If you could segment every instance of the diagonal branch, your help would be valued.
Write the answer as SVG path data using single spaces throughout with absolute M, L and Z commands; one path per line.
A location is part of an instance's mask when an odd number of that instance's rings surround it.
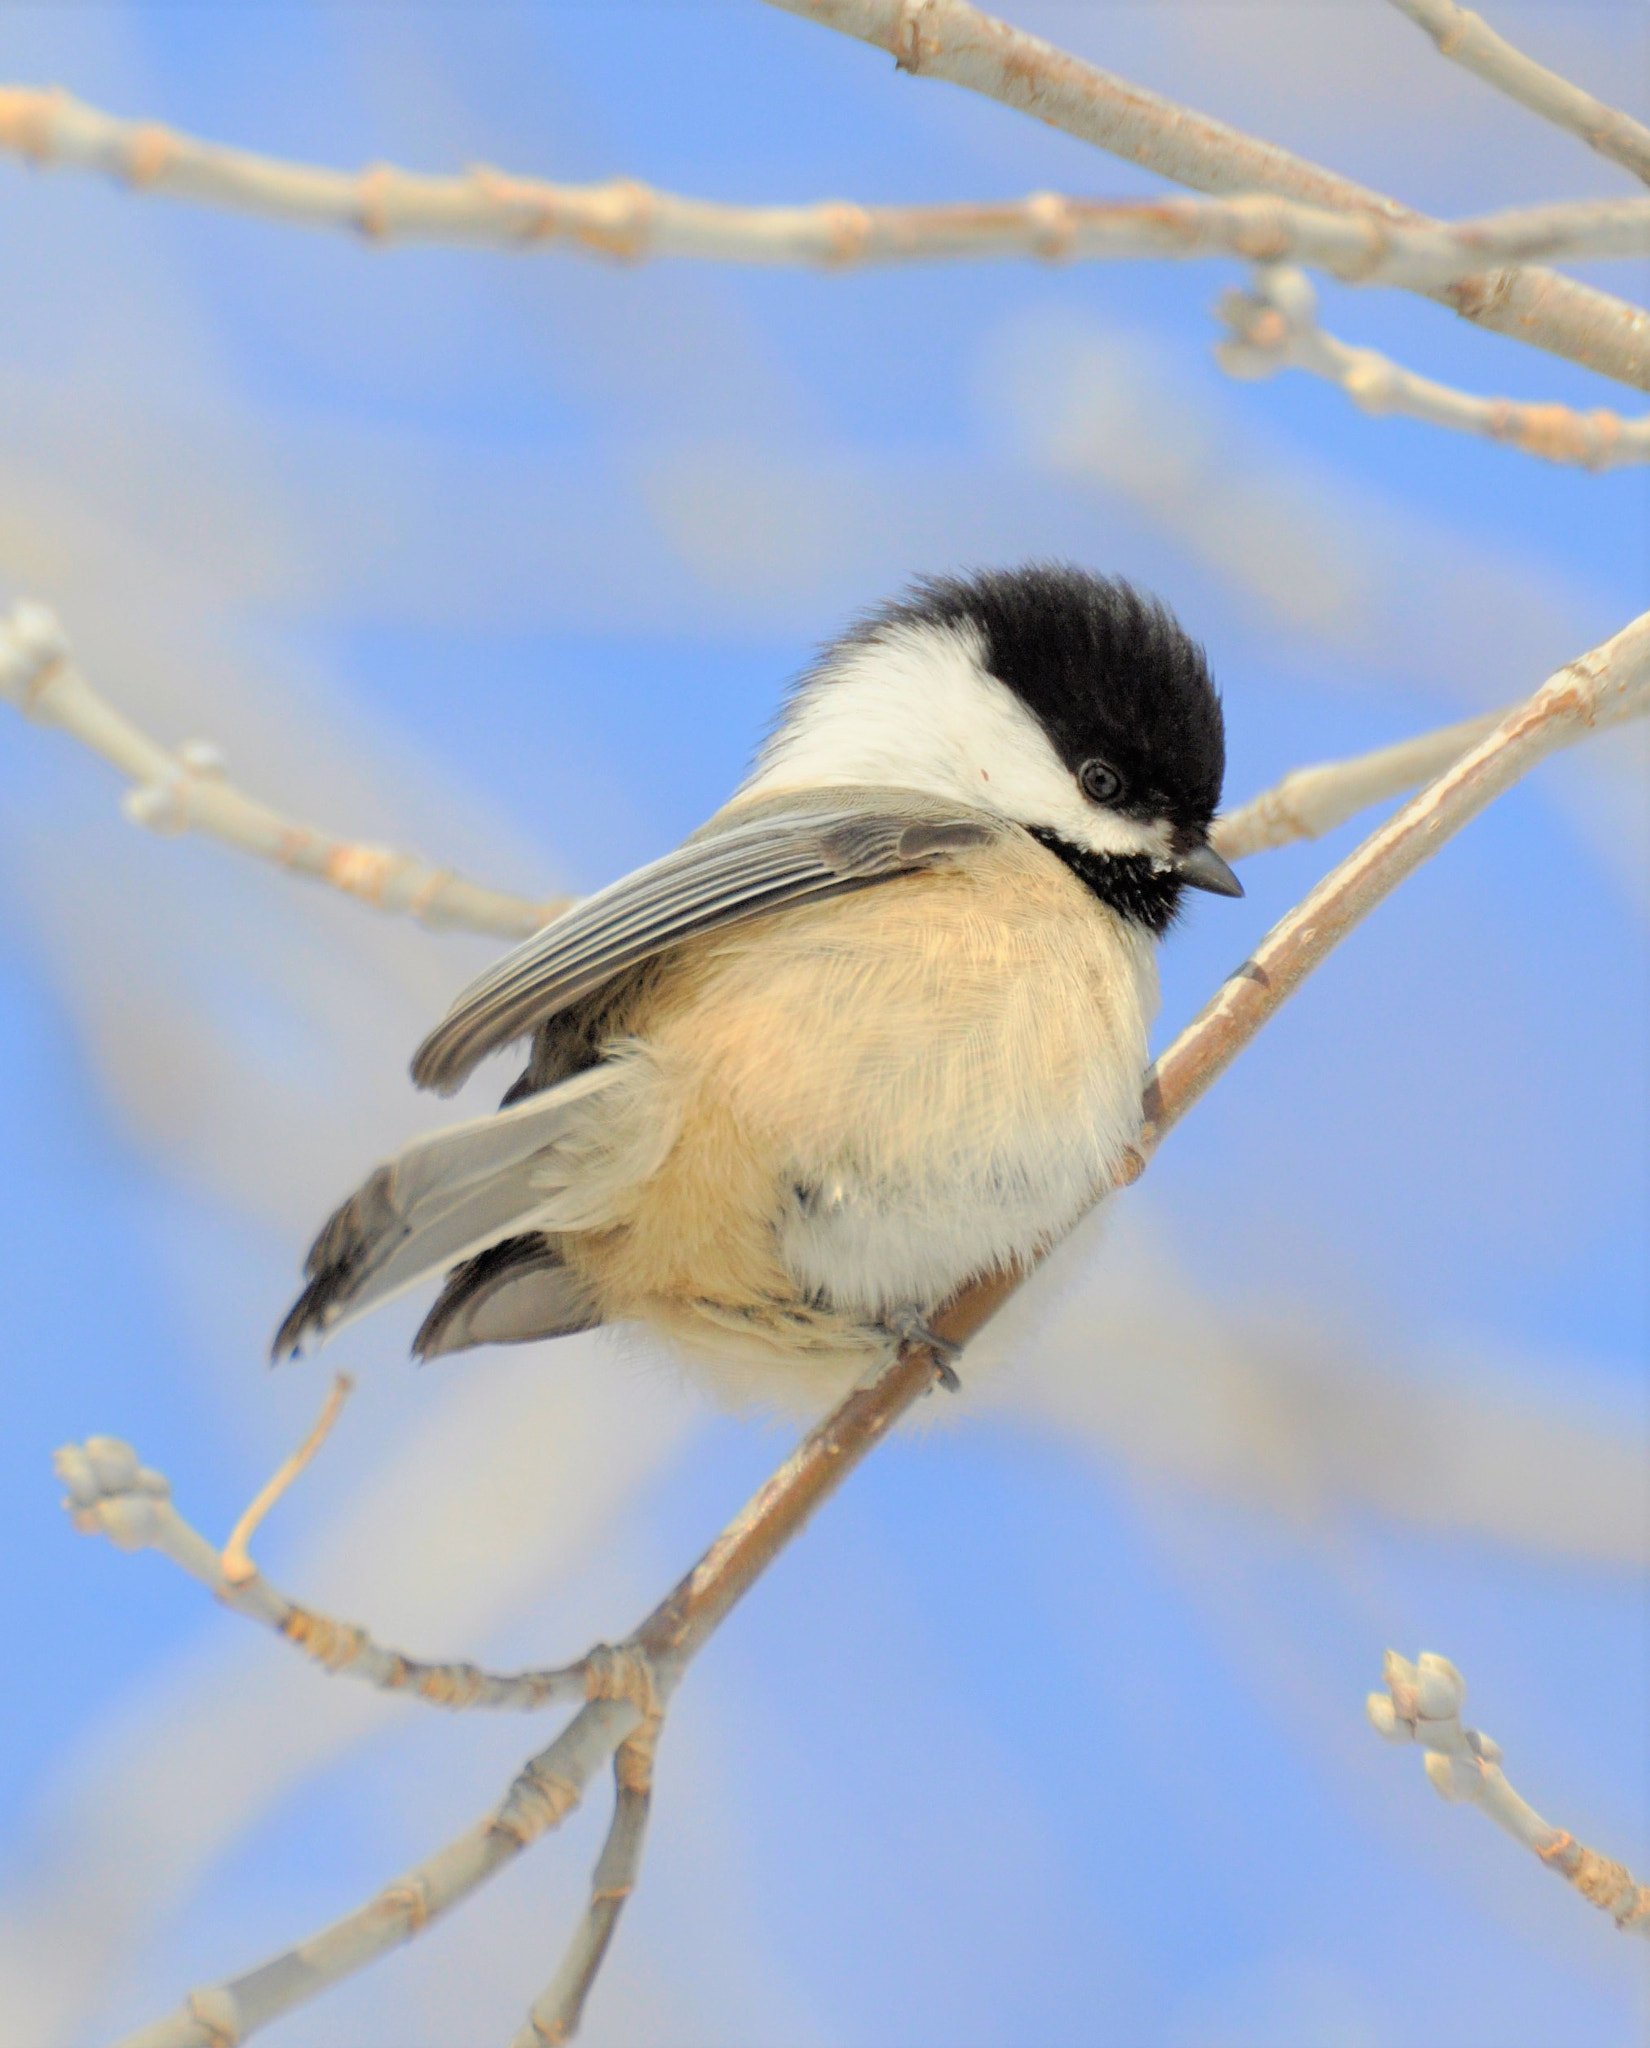
M 1365 1710 L 1374 1730 L 1390 1743 L 1412 1742 L 1424 1747 L 1426 1775 L 1439 1795 L 1449 1802 L 1475 1804 L 1488 1818 L 1570 1882 L 1591 1903 L 1610 1914 L 1620 1930 L 1650 1939 L 1650 1887 L 1637 1882 L 1625 1866 L 1602 1856 L 1544 1820 L 1510 1785 L 1503 1771 L 1501 1746 L 1478 1730 L 1464 1727 L 1459 1719 L 1466 1688 L 1458 1670 L 1447 1659 L 1425 1652 L 1413 1664 L 1389 1649 L 1383 1662 L 1386 1691 L 1369 1693 Z
M 770 4 L 878 46 L 910 74 L 938 77 L 983 94 L 1184 185 L 1210 193 L 1265 191 L 1337 211 L 1365 214 L 1404 226 L 1431 225 L 1427 217 L 1337 174 L 1098 68 L 959 0 L 766 0 Z M 1638 388 L 1650 389 L 1650 313 L 1552 272 L 1525 267 L 1428 287 L 1426 294 L 1480 325 L 1551 351 Z
M 132 783 L 121 805 L 128 820 L 162 834 L 199 830 L 297 874 L 307 875 L 389 914 L 407 914 L 433 929 L 467 929 L 515 938 L 527 936 L 569 906 L 568 897 L 537 902 L 485 888 L 412 855 L 362 842 L 344 840 L 249 797 L 227 778 L 222 755 L 210 742 L 190 741 L 169 753 L 102 697 L 74 664 L 68 643 L 53 612 L 38 603 L 22 603 L 0 618 L 0 698 L 36 721 L 58 726 L 109 762 Z
M 1441 53 L 1537 114 L 1579 137 L 1598 153 L 1619 164 L 1650 183 L 1650 130 L 1627 114 L 1604 103 L 1531 58 L 1496 33 L 1481 17 L 1449 0 L 1391 0 L 1434 40 Z
M 1270 933 L 1156 1062 L 1145 1088 L 1145 1119 L 1128 1178 L 1137 1177 L 1162 1139 L 1342 938 L 1471 818 L 1547 755 L 1595 729 L 1650 712 L 1650 618 L 1648 612 L 1596 649 L 1558 672 L 1326 876 Z M 634 1729 L 650 1754 L 661 1717 L 688 1663 L 814 1512 L 940 1378 L 943 1365 L 930 1348 L 910 1341 L 816 1426 L 691 1570 L 614 1653 L 623 1711 L 591 1733 L 604 1701 L 583 1707 L 558 1743 L 528 1767 L 538 1787 L 572 1778 L 559 1746 L 580 1743 L 579 1761 L 611 1755 Z M 381 1930 L 384 1896 L 247 1977 L 194 1994 L 179 2012 L 128 2040 L 124 2048 L 210 2048 L 241 2041 L 273 2015 L 261 1986 L 279 1985 L 282 2011 L 319 1993 L 417 1929 L 400 1908 L 391 1933 Z M 538 2002 L 518 2044 L 568 2038 L 636 1871 L 643 1813 L 633 1802 L 621 1828 L 618 1811 L 588 1907 L 560 1970 Z M 496 1815 L 420 1869 L 441 1868 L 438 1911 L 477 1888 L 506 1857 L 495 1845 L 504 1822 Z M 938 1337 L 960 1345 L 973 1336 L 1026 1276 L 1004 1271 L 975 1282 L 931 1319 Z M 645 1758 L 636 1765 L 630 1789 L 645 1791 L 651 1779 Z
M 1491 439 L 1544 459 L 1599 471 L 1650 462 L 1650 414 L 1627 419 L 1608 409 L 1582 413 L 1566 406 L 1477 397 L 1422 377 L 1373 350 L 1350 347 L 1317 325 L 1315 292 L 1302 270 L 1269 264 L 1256 267 L 1248 290 L 1223 293 L 1216 309 L 1228 327 L 1228 339 L 1216 345 L 1217 360 L 1230 375 L 1259 379 L 1293 366 L 1339 386 L 1361 410 L 1374 415 L 1396 413 L 1449 429 Z
M 426 176 L 380 162 L 355 173 L 295 163 L 197 140 L 155 123 L 117 119 L 57 89 L 0 86 L 0 143 L 33 164 L 106 172 L 134 189 L 319 228 L 356 232 L 380 243 L 420 241 L 559 250 L 632 262 L 664 258 L 844 269 L 876 264 L 1015 258 L 1066 261 L 1230 255 L 1310 263 L 1351 281 L 1425 288 L 1481 272 L 1487 265 L 1650 254 L 1650 201 L 1602 200 L 1528 208 L 1451 224 L 1406 224 L 1261 193 L 1215 200 L 1104 201 L 1038 193 L 1021 200 L 926 206 L 866 206 L 836 200 L 789 206 L 741 206 L 690 198 L 629 179 L 565 185 L 473 165 L 457 177 Z

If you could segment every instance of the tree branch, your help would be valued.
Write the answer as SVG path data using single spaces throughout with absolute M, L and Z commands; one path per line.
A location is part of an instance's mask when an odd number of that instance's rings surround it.
M 1225 859 L 1234 860 L 1305 839 L 1318 839 L 1360 811 L 1409 792 L 1438 775 L 1508 714 L 1492 712 L 1341 761 L 1300 767 L 1242 806 L 1217 818 L 1210 840 Z
M 1316 294 L 1303 271 L 1286 266 L 1257 266 L 1248 290 L 1222 293 L 1217 310 L 1228 327 L 1228 339 L 1216 345 L 1217 360 L 1230 375 L 1250 379 L 1266 378 L 1288 365 L 1337 384 L 1361 410 L 1374 415 L 1396 413 L 1455 431 L 1491 439 L 1554 462 L 1576 464 L 1595 471 L 1650 462 L 1650 414 L 1630 419 L 1605 409 L 1582 414 L 1566 406 L 1481 398 L 1438 383 L 1407 370 L 1376 351 L 1351 347 L 1323 330 L 1316 321 Z
M 637 1882 L 651 1800 L 653 1755 L 660 1721 L 656 1717 L 643 1723 L 619 1747 L 614 1756 L 615 1802 L 611 1826 L 593 1875 L 588 1905 L 554 1977 L 530 2008 L 526 2022 L 513 2038 L 509 2048 L 540 2048 L 569 2041 L 577 2031 L 584 2004 L 610 1944 L 618 1917 Z
M 416 856 L 334 836 L 250 798 L 227 779 L 220 751 L 208 742 L 187 741 L 174 752 L 165 750 L 104 699 L 74 664 L 66 637 L 52 612 L 42 604 L 22 603 L 0 618 L 0 697 L 37 722 L 59 726 L 110 763 L 133 784 L 121 806 L 129 821 L 162 834 L 199 830 L 280 867 L 316 879 L 386 913 L 409 915 L 432 929 L 466 929 L 514 938 L 526 937 L 570 905 L 570 897 L 537 902 L 481 887 L 451 870 L 434 868 Z
M 1650 184 L 1650 130 L 1623 112 L 1604 103 L 1532 59 L 1492 30 L 1480 16 L 1447 0 L 1391 0 L 1433 39 L 1441 53 L 1537 114 L 1580 138 L 1596 151 Z
M 1459 1716 L 1466 1689 L 1458 1669 L 1445 1658 L 1424 1652 L 1414 1664 L 1388 1649 L 1382 1672 L 1387 1691 L 1368 1694 L 1365 1711 L 1376 1732 L 1391 1743 L 1415 1742 L 1424 1748 L 1426 1775 L 1436 1791 L 1450 1803 L 1470 1803 L 1569 1882 L 1592 1904 L 1610 1913 L 1619 1929 L 1650 1939 L 1650 1887 L 1637 1882 L 1627 1868 L 1576 1842 L 1572 1836 L 1546 1822 L 1510 1785 L 1502 1769 L 1501 1747 L 1476 1729 L 1463 1728 Z
M 1040 193 L 1019 201 L 928 206 L 864 206 L 840 200 L 792 206 L 738 206 L 689 198 L 626 179 L 586 185 L 558 184 L 474 165 L 457 177 L 426 177 L 383 163 L 352 173 L 290 162 L 198 141 L 154 123 L 120 120 L 55 89 L 4 87 L 0 89 L 0 144 L 34 163 L 104 172 L 136 189 L 310 226 L 358 232 L 376 241 L 425 241 L 564 250 L 629 261 L 664 258 L 841 269 L 876 264 L 1019 257 L 1055 261 L 1231 255 L 1309 263 L 1349 280 L 1425 288 L 1482 272 L 1486 265 L 1650 254 L 1650 201 L 1593 201 L 1518 210 L 1453 224 L 1408 223 L 1260 194 L 1213 200 L 1103 201 Z
M 1264 1023 L 1346 934 L 1461 827 L 1548 755 L 1600 728 L 1650 714 L 1650 613 L 1644 613 L 1599 647 L 1561 669 L 1358 846 L 1275 927 L 1157 1061 L 1146 1087 L 1147 1124 L 1142 1138 L 1143 1155 L 1228 1066 Z
M 63 1504 L 80 1533 L 104 1535 L 120 1550 L 154 1549 L 200 1583 L 232 1610 L 274 1631 L 330 1673 L 345 1674 L 388 1692 L 407 1694 L 447 1709 L 483 1708 L 531 1711 L 547 1704 L 608 1696 L 616 1653 L 600 1645 L 575 1664 L 499 1675 L 465 1662 L 425 1663 L 378 1644 L 364 1628 L 322 1615 L 288 1598 L 255 1568 L 244 1578 L 226 1569 L 226 1557 L 176 1512 L 166 1476 L 143 1466 L 131 1446 L 115 1438 L 98 1436 L 58 1449 L 52 1464 L 67 1493 Z
M 1143 1129 L 1124 1179 L 1136 1179 L 1163 1138 L 1338 942 L 1471 818 L 1548 754 L 1596 728 L 1650 712 L 1650 617 L 1648 612 L 1596 649 L 1559 671 L 1325 877 L 1272 931 L 1159 1058 L 1145 1084 Z M 518 1810 L 524 1780 L 533 1783 L 533 1811 L 551 1807 L 550 1826 L 572 1801 L 577 1756 L 577 1785 L 629 1735 L 642 1729 L 648 1757 L 667 1704 L 687 1665 L 738 1601 L 846 1477 L 939 1380 L 942 1366 L 930 1348 L 909 1342 L 816 1426 L 691 1570 L 613 1654 L 623 1712 L 609 1701 L 585 1705 L 556 1745 L 536 1758 L 498 1812 L 415 1872 L 414 1900 L 430 1895 L 439 1911 L 477 1887 L 528 1838 L 505 1818 Z M 222 2048 L 351 1972 L 424 1923 L 393 1888 L 371 1904 L 250 1975 L 193 1995 L 177 2014 L 130 2039 L 124 2048 Z M 588 1906 L 567 1955 L 517 2043 L 568 2038 L 637 1868 L 645 1807 L 633 1799 L 622 1820 L 617 1812 Z M 1027 1275 L 1018 1271 L 984 1275 L 931 1320 L 937 1336 L 959 1345 L 973 1336 Z M 644 1801 L 650 1778 L 645 1760 L 632 1765 L 630 1790 Z
M 644 1720 L 644 1711 L 626 1696 L 586 1704 L 557 1739 L 527 1763 L 497 1807 L 468 1830 L 378 1893 L 368 1903 L 265 1963 L 231 1980 L 192 1992 L 177 2011 L 127 2037 L 121 2048 L 229 2048 L 417 1934 L 562 1821 L 577 1805 L 590 1778 Z
M 1350 180 L 1084 62 L 959 0 L 766 0 L 770 4 L 888 51 L 904 72 L 942 78 L 999 101 L 1183 185 L 1211 193 L 1261 190 L 1337 211 L 1367 214 L 1405 226 L 1432 225 L 1426 217 Z M 1637 388 L 1650 389 L 1650 313 L 1547 270 L 1525 268 L 1480 275 L 1425 290 L 1472 322 L 1556 353 Z

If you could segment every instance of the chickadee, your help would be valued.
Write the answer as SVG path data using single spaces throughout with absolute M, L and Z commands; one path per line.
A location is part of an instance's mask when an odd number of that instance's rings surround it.
M 1065 566 L 927 580 L 853 625 L 799 682 L 738 794 L 679 849 L 568 910 L 465 989 L 413 1058 L 415 1083 L 448 1094 L 491 1052 L 531 1034 L 527 1066 L 495 1113 L 416 1141 L 374 1172 L 328 1221 L 307 1256 L 307 1284 L 274 1341 L 284 1356 L 445 1269 L 446 1281 L 413 1342 L 420 1358 L 632 1321 L 652 1326 L 732 1393 L 815 1409 L 839 1395 L 973 1277 L 1035 1257 L 1110 1185 L 1140 1126 L 1148 1026 L 1157 1004 L 1155 950 L 1188 886 L 1238 897 L 1242 885 L 1208 842 L 1225 768 L 1222 710 L 1202 653 L 1164 608 L 1126 585 Z

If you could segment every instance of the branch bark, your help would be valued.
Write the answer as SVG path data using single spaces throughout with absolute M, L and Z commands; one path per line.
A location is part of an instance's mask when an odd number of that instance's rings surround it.
M 158 124 L 118 119 L 56 89 L 0 86 L 0 144 L 38 166 L 64 166 L 108 174 L 139 190 L 314 227 L 358 232 L 377 242 L 423 241 L 562 250 L 627 261 L 664 258 L 841 269 L 878 264 L 1016 258 L 1064 261 L 1228 255 L 1310 263 L 1345 279 L 1425 289 L 1508 263 L 1650 254 L 1650 201 L 1596 201 L 1523 209 L 1452 224 L 1409 224 L 1263 194 L 1204 200 L 1106 201 L 1039 193 L 1018 201 L 924 206 L 867 206 L 836 200 L 791 206 L 738 206 L 690 198 L 625 178 L 587 185 L 559 184 L 476 165 L 453 177 L 425 176 L 382 163 L 354 172 L 288 162 L 193 139 Z
M 536 902 L 478 886 L 455 872 L 381 846 L 339 838 L 249 797 L 227 778 L 222 754 L 209 742 L 188 741 L 172 753 L 158 744 L 103 698 L 76 667 L 63 630 L 47 606 L 24 602 L 0 619 L 0 698 L 37 722 L 58 726 L 113 765 L 132 784 L 121 805 L 130 822 L 166 835 L 196 829 L 293 872 L 322 882 L 390 915 L 409 915 L 432 929 L 467 929 L 513 938 L 526 937 L 571 905 L 571 897 Z
M 1365 1711 L 1376 1732 L 1391 1743 L 1418 1743 L 1426 1752 L 1423 1764 L 1432 1787 L 1448 1802 L 1474 1804 L 1493 1822 L 1567 1880 L 1591 1903 L 1610 1914 L 1620 1930 L 1650 1939 L 1650 1887 L 1637 1882 L 1624 1865 L 1604 1857 L 1544 1820 L 1510 1785 L 1501 1767 L 1503 1753 L 1495 1740 L 1462 1725 L 1459 1716 L 1466 1688 L 1459 1672 L 1446 1658 L 1424 1652 L 1414 1664 L 1388 1649 L 1382 1671 L 1387 1691 L 1368 1694 Z
M 193 1991 L 176 2012 L 126 2038 L 119 2048 L 230 2048 L 417 1934 L 471 1893 L 545 1833 L 557 1827 L 578 1804 L 591 1777 L 645 1719 L 643 1711 L 629 1698 L 599 1700 L 583 1708 L 556 1740 L 527 1763 L 499 1805 L 453 1841 L 384 1888 L 366 1904 L 269 1961 L 223 1983 Z
M 1164 1137 L 1340 940 L 1479 811 L 1548 754 L 1595 729 L 1650 712 L 1650 619 L 1648 612 L 1596 649 L 1558 672 L 1335 868 L 1276 926 L 1161 1056 L 1146 1081 L 1143 1128 L 1126 1179 L 1137 1178 Z M 622 1701 L 586 1704 L 559 1740 L 533 1762 L 497 1812 L 413 1874 L 440 1911 L 482 1884 L 522 1844 L 513 1821 L 530 1777 L 532 1813 L 552 1807 L 551 1826 L 571 1801 L 576 1755 L 579 1786 L 632 1732 L 645 1726 L 648 1754 L 674 1687 L 713 1631 L 827 1498 L 941 1377 L 942 1363 L 931 1349 L 909 1341 L 812 1431 L 697 1563 L 614 1654 Z M 401 1906 L 384 1906 L 402 1891 L 394 1886 L 373 1903 L 248 1976 L 193 1994 L 178 2013 L 129 2039 L 123 2048 L 221 2048 L 355 1970 L 423 1923 Z M 517 2043 L 553 2040 L 540 2018 L 569 2035 L 611 1933 L 611 1916 L 600 1912 L 600 1866 L 592 1900 L 563 1962 Z M 1019 1271 L 987 1274 L 931 1319 L 938 1337 L 965 1344 L 1027 1275 Z M 635 1842 L 613 1852 L 628 1893 L 639 1853 L 641 1817 L 632 1813 Z
M 1231 376 L 1249 379 L 1265 378 L 1285 367 L 1296 367 L 1337 385 L 1364 412 L 1375 415 L 1395 413 L 1454 431 L 1490 439 L 1550 461 L 1599 471 L 1650 462 L 1650 415 L 1628 418 L 1603 408 L 1585 414 L 1563 405 L 1488 399 L 1454 389 L 1407 370 L 1379 352 L 1347 345 L 1316 324 L 1316 294 L 1303 272 L 1288 266 L 1258 265 L 1248 290 L 1224 292 L 1217 306 L 1229 336 L 1215 347 L 1217 360 Z
M 1351 180 L 1104 71 L 959 0 L 766 0 L 773 5 L 882 48 L 909 74 L 939 77 L 992 98 L 1183 185 L 1212 194 L 1263 190 L 1335 211 L 1364 214 L 1404 226 L 1435 225 L 1426 217 Z M 1650 389 L 1650 313 L 1544 269 L 1526 268 L 1482 274 L 1425 291 L 1475 323 L 1573 360 L 1636 388 Z
M 1495 32 L 1480 16 L 1447 0 L 1391 0 L 1395 5 L 1432 38 L 1441 53 L 1532 111 L 1583 140 L 1596 151 L 1650 184 L 1650 129 L 1533 60 Z

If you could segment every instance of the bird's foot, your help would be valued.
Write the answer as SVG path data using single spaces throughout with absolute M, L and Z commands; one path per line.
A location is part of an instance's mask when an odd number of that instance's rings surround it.
M 922 1314 L 915 1310 L 894 1311 L 884 1318 L 882 1326 L 901 1343 L 924 1347 L 932 1353 L 936 1365 L 939 1384 L 952 1393 L 960 1392 L 962 1383 L 955 1369 L 955 1363 L 962 1355 L 963 1347 L 940 1336 L 931 1328 Z

